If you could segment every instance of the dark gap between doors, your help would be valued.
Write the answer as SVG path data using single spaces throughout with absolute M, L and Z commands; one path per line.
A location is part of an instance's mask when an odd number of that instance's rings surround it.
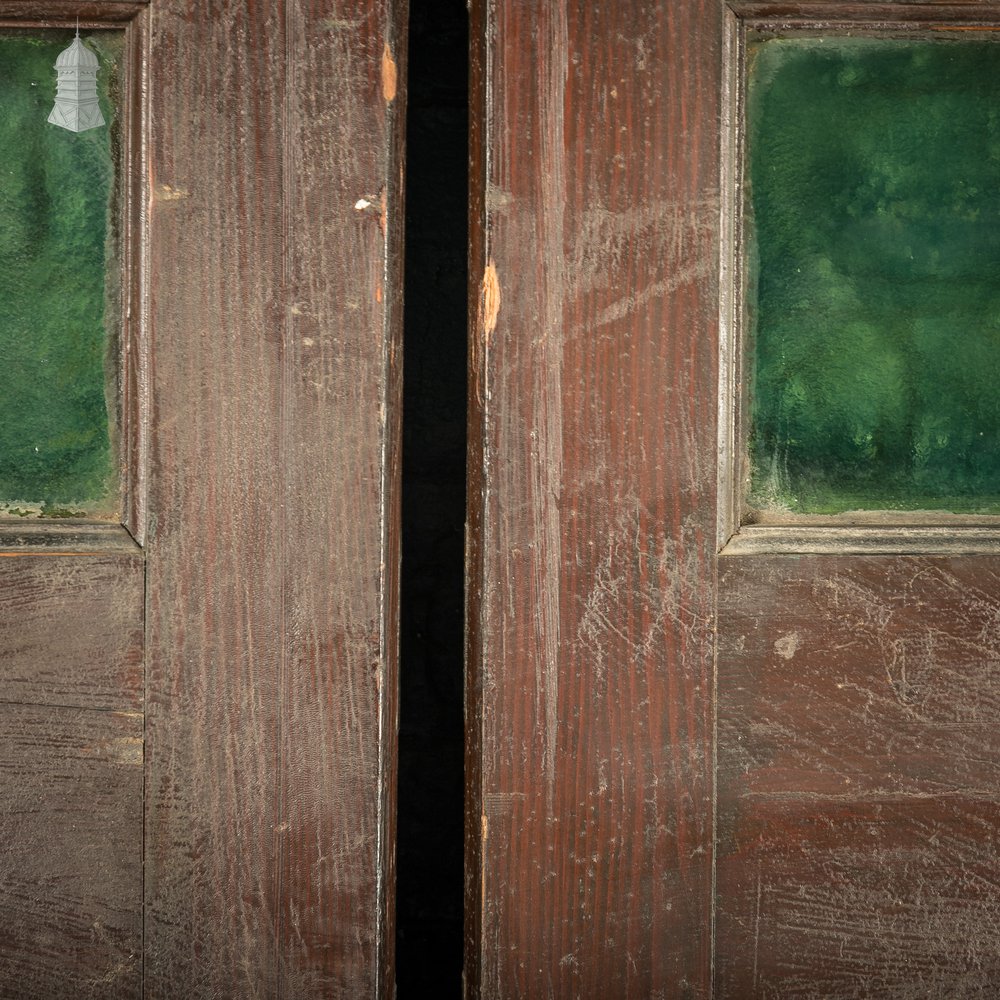
M 463 912 L 463 609 L 466 427 L 466 334 L 468 142 L 468 16 L 464 0 L 411 0 L 408 72 L 404 382 L 399 773 L 398 795 L 397 980 L 399 999 L 429 995 L 445 1000 L 461 996 Z

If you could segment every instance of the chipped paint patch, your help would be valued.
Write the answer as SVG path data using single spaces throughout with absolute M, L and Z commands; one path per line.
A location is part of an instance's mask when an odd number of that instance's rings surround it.
M 397 90 L 397 66 L 387 43 L 385 43 L 383 52 L 381 70 L 383 96 L 386 103 L 390 103 L 395 99 Z
M 121 737 L 105 740 L 101 740 L 91 746 L 82 748 L 82 753 L 86 755 L 94 755 L 101 759 L 128 766 L 141 766 L 143 762 L 144 741 L 142 737 Z
M 781 657 L 786 660 L 791 660 L 801 645 L 801 636 L 796 632 L 791 632 L 781 636 L 775 641 L 774 646 L 775 652 Z
M 162 202 L 182 200 L 191 197 L 188 189 L 180 187 L 173 187 L 167 184 L 159 184 L 155 186 L 154 195 L 154 200 Z
M 485 270 L 481 290 L 481 323 L 484 334 L 487 340 L 495 329 L 500 308 L 501 296 L 499 281 L 495 263 L 490 259 Z
M 488 183 L 486 188 L 485 203 L 486 209 L 488 213 L 503 211 L 510 207 L 513 203 L 513 197 L 510 192 L 503 189 L 492 183 Z
M 378 213 L 380 229 L 384 236 L 387 232 L 388 218 L 388 199 L 386 190 L 384 186 L 377 195 L 367 194 L 360 197 L 353 205 L 354 211 L 372 214 Z

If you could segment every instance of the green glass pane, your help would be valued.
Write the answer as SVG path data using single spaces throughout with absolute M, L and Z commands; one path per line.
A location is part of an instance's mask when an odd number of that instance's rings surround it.
M 1000 513 L 1000 43 L 982 40 L 791 37 L 751 45 L 747 93 L 747 305 L 751 378 L 751 508 L 830 514 L 853 509 L 943 509 L 958 512 Z
M 73 31 L 36 34 L 11 33 L 0 36 L 0 514 L 108 514 L 117 504 L 117 479 L 114 440 L 116 338 L 107 331 L 113 329 L 118 281 L 110 214 L 116 176 L 110 125 L 75 134 L 47 122 L 56 94 L 55 60 L 73 39 Z M 113 123 L 122 33 L 101 32 L 85 38 L 85 44 L 100 57 L 98 88 L 105 121 Z

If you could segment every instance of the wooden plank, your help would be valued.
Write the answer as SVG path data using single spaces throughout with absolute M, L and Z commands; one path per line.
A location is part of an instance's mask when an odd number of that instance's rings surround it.
M 142 906 L 142 716 L 138 713 L 0 705 L 0 886 L 0 996 L 20 1000 L 45 1000 L 67 996 L 99 1000 L 126 1000 L 141 996 Z
M 231 0 L 206 5 L 167 0 L 150 9 L 150 208 L 151 380 L 147 618 L 146 924 L 145 994 L 156 998 L 271 997 L 277 994 L 276 921 L 281 831 L 277 788 L 283 648 L 282 552 L 285 541 L 281 399 L 285 327 L 283 221 L 284 5 L 276 2 L 249 5 Z
M 825 24 L 859 22 L 892 24 L 896 22 L 905 22 L 914 26 L 934 26 L 948 23 L 995 24 L 1000 8 L 995 2 L 979 0 L 963 3 L 956 3 L 949 0 L 928 0 L 924 2 L 860 2 L 849 0 L 792 0 L 788 2 L 773 2 L 769 0 L 727 0 L 727 5 L 736 15 L 750 24 L 809 23 Z
M 111 556 L 116 555 L 139 557 L 141 552 L 128 531 L 119 525 L 72 519 L 50 521 L 26 519 L 5 521 L 0 526 L 0 554 L 3 558 L 14 557 L 65 555 Z
M 999 919 L 994 861 L 1000 820 L 996 791 L 1000 764 L 1000 564 L 995 557 L 812 555 L 725 560 L 720 579 L 718 953 L 720 996 L 990 996 L 1000 961 L 993 936 L 985 930 Z
M 43 558 L 22 554 L 0 559 L 0 702 L 141 712 L 143 704 L 143 626 L 144 570 L 141 552 L 133 544 L 131 553 L 57 556 L 46 550 Z
M 122 469 L 122 522 L 140 545 L 144 544 L 147 521 L 146 494 L 148 467 L 149 307 L 149 274 L 145 256 L 148 246 L 148 91 L 148 18 L 135 18 L 127 32 L 124 86 L 128 99 L 120 110 L 123 137 L 121 157 L 121 253 L 122 275 L 121 291 L 120 382 L 119 452 Z
M 469 825 L 467 992 L 487 998 L 602 996 L 708 997 L 710 991 L 713 621 L 716 496 L 720 77 L 722 4 L 497 4 L 473 3 L 474 203 L 470 479 Z
M 195 9 L 176 0 L 152 11 L 150 280 L 152 311 L 148 645 L 147 924 L 146 994 L 154 997 L 390 996 L 392 989 L 392 889 L 395 691 L 400 269 L 404 3 L 230 3 Z
M 285 180 L 289 312 L 284 413 L 286 510 L 295 513 L 285 537 L 284 592 L 286 623 L 281 759 L 281 994 L 290 997 L 393 997 L 394 812 L 397 698 L 399 467 L 401 393 L 402 146 L 405 128 L 406 2 L 347 0 L 320 4 L 302 0 L 289 6 L 288 105 Z
M 75 24 L 79 16 L 81 29 L 99 26 L 113 25 L 124 26 L 148 6 L 149 0 L 104 0 L 76 3 L 71 0 L 0 0 L 0 23 L 55 26 Z

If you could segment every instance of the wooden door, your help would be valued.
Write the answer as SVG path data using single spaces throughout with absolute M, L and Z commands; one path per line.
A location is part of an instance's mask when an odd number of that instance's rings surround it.
M 82 523 L 5 529 L 0 540 L 0 684 L 3 855 L 0 891 L 0 995 L 7 997 L 370 997 L 391 995 L 392 960 L 400 271 L 405 3 L 260 3 L 121 0 L 84 4 L 8 1 L 0 4 L 0 23 L 20 28 L 80 24 L 83 32 L 114 26 L 126 32 L 128 54 L 122 177 L 128 191 L 122 339 L 124 526 Z
M 672 4 L 474 4 L 470 496 L 467 990 L 481 997 L 990 997 L 1000 965 L 997 943 L 996 526 L 988 520 L 872 515 L 868 524 L 741 524 L 745 337 L 740 337 L 741 96 L 745 31 L 967 36 L 996 27 L 998 11 L 988 4 L 684 1 Z

